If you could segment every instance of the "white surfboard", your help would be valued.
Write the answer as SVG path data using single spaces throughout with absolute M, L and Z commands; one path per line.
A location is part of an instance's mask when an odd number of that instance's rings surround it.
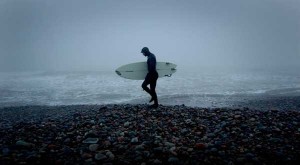
M 135 62 L 137 63 L 133 63 L 121 66 L 122 67 L 117 68 L 115 72 L 120 76 L 124 78 L 135 80 L 144 80 L 148 72 L 147 62 Z M 163 77 L 167 76 L 169 77 L 174 73 L 176 72 L 176 66 L 178 65 L 168 62 L 157 62 L 156 67 L 159 77 Z

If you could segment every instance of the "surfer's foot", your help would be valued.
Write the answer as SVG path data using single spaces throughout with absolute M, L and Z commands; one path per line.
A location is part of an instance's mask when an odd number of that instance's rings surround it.
M 154 101 L 154 100 L 153 96 L 149 102 L 150 103 Z
M 150 105 L 149 108 L 153 108 L 154 109 L 158 108 L 158 104 L 152 104 L 154 105 Z

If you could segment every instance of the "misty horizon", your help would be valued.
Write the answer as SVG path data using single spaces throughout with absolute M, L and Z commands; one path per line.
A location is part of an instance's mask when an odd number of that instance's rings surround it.
M 139 51 L 146 45 L 156 56 L 158 61 L 168 61 L 178 65 L 178 69 L 188 70 L 195 69 L 226 69 L 249 70 L 257 69 L 278 70 L 282 69 L 295 70 L 300 68 L 300 2 L 291 0 L 286 1 L 270 0 L 239 1 L 235 0 L 225 1 L 138 1 L 134 0 L 128 1 L 37 1 L 33 0 L 21 1 L 16 0 L 10 1 L 0 1 L 0 71 L 100 71 L 104 70 L 113 71 L 119 66 L 133 62 L 146 61 L 145 57 Z

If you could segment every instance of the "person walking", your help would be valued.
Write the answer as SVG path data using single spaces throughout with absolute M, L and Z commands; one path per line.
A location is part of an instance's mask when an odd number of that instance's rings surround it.
M 153 100 L 154 102 L 154 104 L 149 107 L 152 108 L 157 108 L 158 106 L 158 100 L 157 95 L 155 90 L 158 77 L 158 74 L 156 70 L 156 59 L 155 55 L 151 53 L 147 47 L 144 47 L 141 51 L 141 52 L 144 56 L 148 58 L 147 60 L 148 72 L 143 83 L 142 82 L 142 87 L 146 92 L 150 94 L 151 98 L 152 99 L 148 102 L 151 103 Z M 150 83 L 150 89 L 147 87 Z

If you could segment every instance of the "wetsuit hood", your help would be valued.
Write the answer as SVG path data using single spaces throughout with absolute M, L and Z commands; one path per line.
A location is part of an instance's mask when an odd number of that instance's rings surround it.
M 149 48 L 145 47 L 141 50 L 141 53 L 143 53 L 147 55 L 148 54 L 150 54 Z

